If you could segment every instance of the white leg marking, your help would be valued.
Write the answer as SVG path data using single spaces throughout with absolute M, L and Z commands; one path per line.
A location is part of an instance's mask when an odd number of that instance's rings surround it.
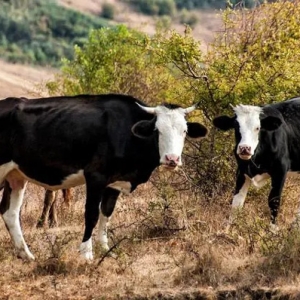
M 105 251 L 109 250 L 107 234 L 107 225 L 109 218 L 103 215 L 101 211 L 100 210 L 99 223 L 98 234 L 97 239 L 99 242 L 101 246 Z
M 280 232 L 279 231 L 279 228 L 276 224 L 270 223 L 270 231 L 275 234 L 276 233 Z
M 253 178 L 251 180 L 253 184 L 256 188 L 260 188 L 264 186 L 267 182 L 267 181 L 270 177 L 271 176 L 267 173 L 264 173 L 260 175 L 257 175 Z
M 23 200 L 23 198 L 26 186 L 26 182 L 24 187 L 16 190 L 12 190 L 10 198 L 10 203 L 9 208 L 2 216 L 5 223 L 7 227 L 13 241 L 19 257 L 26 259 L 30 259 L 34 260 L 34 257 L 28 248 L 23 236 L 22 230 L 20 224 L 20 210 Z
M 240 209 L 243 207 L 248 190 L 250 186 L 251 180 L 246 174 L 245 177 L 245 181 L 242 187 L 238 193 L 239 194 L 234 195 L 232 203 L 232 207 L 230 216 L 228 221 L 228 225 L 226 227 L 226 231 L 229 231 L 231 224 L 232 226 L 233 220 L 234 220 L 239 209 Z
M 232 204 L 232 208 L 242 208 L 244 204 L 245 199 L 249 188 L 250 186 L 251 180 L 246 174 L 245 176 L 245 182 L 242 187 L 238 193 L 239 194 L 234 195 L 233 201 Z
M 79 250 L 82 257 L 86 260 L 93 260 L 93 256 L 92 243 L 92 236 L 90 239 L 85 242 L 82 242 Z

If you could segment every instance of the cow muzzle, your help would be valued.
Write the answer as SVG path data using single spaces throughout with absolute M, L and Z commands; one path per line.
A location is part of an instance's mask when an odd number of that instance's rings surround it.
M 245 145 L 239 145 L 238 148 L 237 153 L 241 159 L 245 160 L 249 160 L 250 159 L 252 155 L 251 150 L 251 146 Z
M 170 169 L 174 169 L 180 165 L 181 165 L 181 163 L 180 156 L 172 154 L 169 154 L 165 155 L 165 160 L 164 158 L 163 166 Z

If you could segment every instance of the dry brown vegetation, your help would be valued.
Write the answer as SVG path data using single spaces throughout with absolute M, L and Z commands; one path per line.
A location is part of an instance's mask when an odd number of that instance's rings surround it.
M 59 228 L 43 229 L 36 229 L 35 226 L 41 211 L 44 189 L 29 183 L 22 211 L 22 223 L 27 241 L 37 260 L 33 262 L 26 262 L 15 258 L 8 233 L 1 221 L 0 254 L 1 274 L 0 299 L 203 299 L 272 299 L 299 299 L 299 256 L 300 238 L 298 229 L 291 226 L 298 203 L 299 181 L 292 179 L 287 181 L 279 223 L 281 230 L 275 233 L 268 230 L 269 214 L 266 200 L 268 188 L 258 192 L 252 188 L 245 209 L 229 233 L 225 233 L 226 220 L 229 214 L 231 194 L 220 194 L 212 202 L 199 192 L 184 191 L 176 192 L 178 185 L 182 180 L 182 174 L 175 177 L 171 174 L 164 175 L 163 170 L 156 170 L 150 183 L 140 186 L 131 196 L 121 196 L 110 223 L 109 238 L 115 256 L 107 256 L 96 247 L 94 262 L 88 263 L 81 260 L 77 250 L 82 237 L 84 223 L 83 218 L 85 192 L 83 186 L 75 189 L 75 204 L 69 209 L 61 205 L 59 216 L 60 224 Z M 172 177 L 173 185 L 169 184 Z
M 36 224 L 43 206 L 44 189 L 29 183 L 25 196 L 21 219 L 26 241 L 36 258 L 35 262 L 26 262 L 15 257 L 9 236 L 2 221 L 0 223 L 0 284 L 0 299 L 75 299 L 240 299 L 300 299 L 300 238 L 298 226 L 291 226 L 297 210 L 300 191 L 298 178 L 289 179 L 285 186 L 279 220 L 280 230 L 275 233 L 269 230 L 269 210 L 267 204 L 268 187 L 259 191 L 251 189 L 245 207 L 229 233 L 225 232 L 226 223 L 230 210 L 231 193 L 225 193 L 216 185 L 207 189 L 216 191 L 213 196 L 206 195 L 190 183 L 185 183 L 186 190 L 176 191 L 185 176 L 171 176 L 173 184 L 170 184 L 170 177 L 157 170 L 149 183 L 141 186 L 130 196 L 121 196 L 111 220 L 109 230 L 109 241 L 115 256 L 108 256 L 95 246 L 95 259 L 91 264 L 81 260 L 78 253 L 84 227 L 84 187 L 75 188 L 74 204 L 69 210 L 61 203 L 59 213 L 60 226 L 56 228 L 37 229 Z M 38 69 L 20 65 L 10 65 L 0 60 L 0 97 L 44 95 L 36 84 L 49 79 L 54 70 Z M 82 10 L 90 11 L 93 3 L 98 10 L 97 1 L 60 0 L 70 5 L 80 5 Z M 228 175 L 228 180 L 233 181 L 234 172 Z

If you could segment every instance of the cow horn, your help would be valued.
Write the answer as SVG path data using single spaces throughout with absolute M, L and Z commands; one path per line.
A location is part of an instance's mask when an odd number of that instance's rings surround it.
M 184 108 L 184 113 L 187 114 L 193 111 L 197 108 L 198 104 L 199 103 L 195 104 L 192 106 L 185 109 Z
M 142 109 L 147 112 L 151 114 L 156 114 L 156 110 L 155 112 L 156 108 L 154 107 L 149 107 L 143 106 L 136 102 L 137 105 Z

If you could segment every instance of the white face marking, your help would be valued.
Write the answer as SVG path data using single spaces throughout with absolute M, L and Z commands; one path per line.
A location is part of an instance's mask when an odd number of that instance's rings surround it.
M 92 238 L 91 238 L 85 242 L 83 242 L 81 243 L 79 251 L 80 251 L 80 255 L 86 260 L 93 260 L 92 242 Z
M 173 161 L 178 165 L 182 165 L 181 158 L 185 138 L 187 130 L 187 124 L 185 118 L 185 113 L 184 109 L 180 108 L 173 109 L 169 109 L 163 106 L 158 106 L 156 109 L 157 120 L 155 126 L 159 133 L 159 144 L 160 162 L 163 164 L 168 164 L 168 162 Z
M 255 106 L 243 105 L 239 105 L 234 108 L 237 117 L 237 121 L 239 124 L 239 128 L 241 136 L 241 140 L 237 148 L 237 154 L 243 159 L 250 159 L 254 152 L 259 142 L 260 120 L 260 115 L 262 112 L 262 108 Z
M 34 260 L 34 256 L 30 251 L 24 239 L 20 224 L 20 210 L 23 200 L 25 190 L 26 186 L 26 182 L 23 183 L 23 188 L 19 189 L 13 189 L 11 192 L 9 209 L 2 215 L 2 217 L 7 227 L 12 239 L 19 257 L 26 259 Z

